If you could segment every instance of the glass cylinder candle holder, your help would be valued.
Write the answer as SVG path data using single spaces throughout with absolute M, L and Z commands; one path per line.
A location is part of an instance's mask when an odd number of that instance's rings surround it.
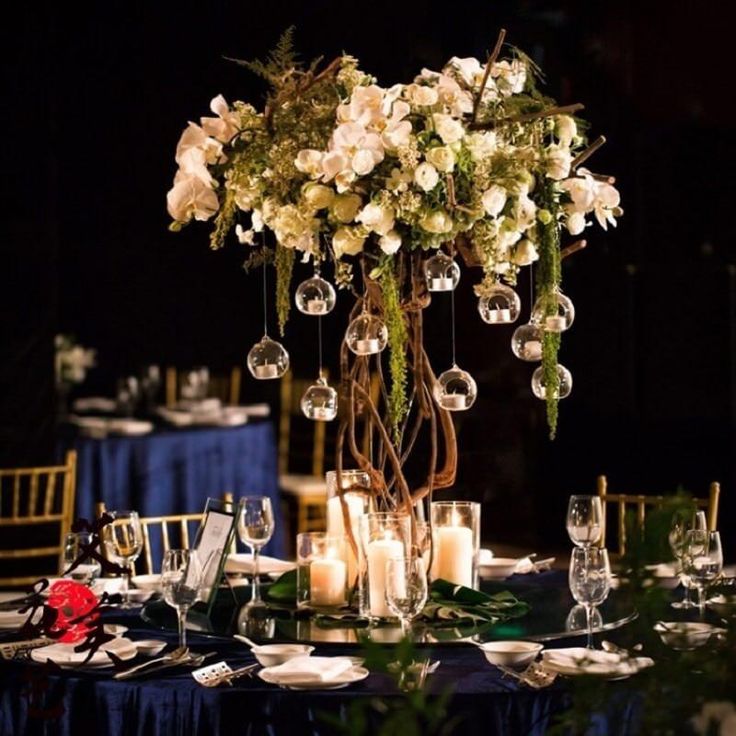
M 390 559 L 406 559 L 411 550 L 411 521 L 409 515 L 403 513 L 385 512 L 364 514 L 359 521 L 360 532 L 359 559 L 359 605 L 360 615 L 372 619 L 388 619 L 395 618 L 389 609 L 386 600 L 386 562 Z
M 431 503 L 431 515 L 433 550 L 432 579 L 442 579 L 455 584 L 473 588 L 478 588 L 478 558 L 480 547 L 480 503 L 465 501 L 439 501 Z
M 359 542 L 359 521 L 360 517 L 373 510 L 373 500 L 368 472 L 357 470 L 347 469 L 341 471 L 339 486 L 336 471 L 330 471 L 326 473 L 327 496 L 327 534 L 333 537 L 345 537 L 345 558 L 348 568 L 348 587 L 355 586 L 358 569 L 358 557 L 356 553 Z M 345 502 L 349 523 L 355 543 L 355 549 L 350 542 L 348 528 L 345 523 L 342 500 Z
M 333 609 L 346 604 L 347 578 L 347 565 L 345 561 L 345 537 L 333 537 L 323 532 L 308 532 L 297 534 L 297 606 L 301 608 L 326 609 Z

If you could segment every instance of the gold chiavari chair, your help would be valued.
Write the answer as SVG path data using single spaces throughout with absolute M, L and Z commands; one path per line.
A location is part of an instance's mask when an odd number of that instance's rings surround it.
M 0 549 L 0 562 L 12 561 L 14 567 L 30 564 L 34 561 L 47 559 L 48 563 L 38 568 L 40 572 L 0 576 L 0 585 L 13 586 L 29 585 L 45 575 L 58 575 L 63 568 L 63 562 L 65 535 L 70 531 L 73 519 L 76 478 L 76 451 L 68 451 L 63 465 L 44 467 L 9 469 L 0 470 L 0 527 L 4 544 L 11 542 L 14 549 Z M 23 542 L 47 540 L 54 543 L 43 546 L 25 546 Z
M 176 548 L 188 549 L 191 545 L 191 540 L 189 530 L 190 523 L 198 525 L 203 520 L 204 512 L 177 514 L 140 518 L 143 536 L 143 549 L 136 563 L 132 567 L 133 574 L 154 574 L 154 563 L 152 555 L 152 531 L 158 526 L 163 551 L 165 552 L 172 548 L 171 540 L 176 535 Z M 97 519 L 104 514 L 106 510 L 105 502 L 100 502 L 96 504 Z M 225 492 L 222 497 L 223 503 L 232 505 L 234 501 L 232 492 Z M 136 564 L 142 569 L 139 573 Z M 104 548 L 101 553 L 106 554 Z
M 606 520 L 608 503 L 617 504 L 618 555 L 624 555 L 626 550 L 626 520 L 627 510 L 635 506 L 637 523 L 640 528 L 644 527 L 647 508 L 662 508 L 667 497 L 660 495 L 655 496 L 638 494 L 612 494 L 608 492 L 608 482 L 605 474 L 597 477 L 597 491 L 601 501 L 603 516 L 600 546 L 606 546 L 607 527 Z M 705 510 L 708 527 L 711 531 L 717 529 L 720 492 L 720 485 L 717 481 L 710 484 L 708 498 L 693 498 L 696 507 Z
M 240 366 L 234 366 L 228 374 L 210 376 L 208 391 L 211 397 L 218 398 L 225 404 L 233 406 L 238 405 L 240 401 L 242 378 L 242 370 Z M 167 367 L 165 377 L 165 392 L 166 406 L 171 409 L 177 404 L 179 396 L 179 388 L 183 381 L 186 371 L 179 371 L 173 367 Z

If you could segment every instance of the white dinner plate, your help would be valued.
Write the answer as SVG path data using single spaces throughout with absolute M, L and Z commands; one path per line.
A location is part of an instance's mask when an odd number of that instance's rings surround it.
M 253 557 L 251 553 L 236 553 L 228 555 L 225 565 L 225 572 L 230 574 L 237 573 L 252 574 L 253 570 Z M 280 575 L 296 568 L 296 563 L 262 555 L 259 558 L 259 574 L 267 575 L 273 573 Z
M 44 663 L 49 660 L 64 668 L 74 668 L 80 666 L 86 667 L 101 668 L 112 666 L 113 662 L 105 651 L 110 651 L 121 660 L 126 661 L 134 658 L 137 654 L 137 649 L 133 641 L 120 637 L 102 645 L 92 656 L 89 661 L 85 661 L 89 652 L 74 652 L 75 644 L 56 643 L 48 646 L 33 649 L 30 656 L 33 661 Z
M 546 670 L 561 675 L 570 676 L 591 675 L 611 680 L 624 679 L 655 663 L 647 657 L 625 657 L 619 654 L 607 652 L 600 650 L 590 650 L 580 647 L 569 648 L 546 650 L 542 652 L 543 665 Z
M 295 681 L 291 681 L 287 684 L 282 684 L 277 675 L 273 675 L 271 671 L 273 668 L 264 668 L 257 673 L 260 678 L 267 683 L 294 690 L 311 690 L 315 689 L 326 690 L 338 689 L 363 680 L 367 678 L 369 674 L 368 670 L 361 666 L 353 666 L 352 668 L 342 673 L 333 679 L 322 682 L 317 681 L 314 679 L 308 679 L 303 682 Z
M 21 627 L 28 617 L 28 612 L 24 614 L 21 614 L 17 611 L 0 611 L 0 630 L 14 630 Z

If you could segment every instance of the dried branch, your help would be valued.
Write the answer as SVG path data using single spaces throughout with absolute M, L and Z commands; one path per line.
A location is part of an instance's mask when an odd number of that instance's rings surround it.
M 595 140 L 589 146 L 575 157 L 571 163 L 571 170 L 575 170 L 601 147 L 606 143 L 606 139 L 604 136 L 600 136 Z
M 560 255 L 561 259 L 568 257 L 581 250 L 585 249 L 587 246 L 587 241 L 584 239 L 580 239 L 582 240 L 577 241 L 566 247 L 560 251 Z
M 505 39 L 506 34 L 506 30 L 501 28 L 494 48 L 487 60 L 483 77 L 474 103 L 471 120 L 474 124 L 476 122 L 483 94 L 489 78 L 493 64 L 495 63 L 499 55 Z

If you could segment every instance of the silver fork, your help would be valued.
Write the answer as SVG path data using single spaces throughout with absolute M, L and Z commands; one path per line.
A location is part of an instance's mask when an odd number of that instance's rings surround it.
M 153 668 L 157 668 L 157 665 L 172 663 L 176 661 L 184 658 L 188 655 L 189 651 L 187 647 L 180 647 L 172 652 L 159 658 L 153 659 L 119 672 L 114 675 L 114 679 L 122 680 Z

